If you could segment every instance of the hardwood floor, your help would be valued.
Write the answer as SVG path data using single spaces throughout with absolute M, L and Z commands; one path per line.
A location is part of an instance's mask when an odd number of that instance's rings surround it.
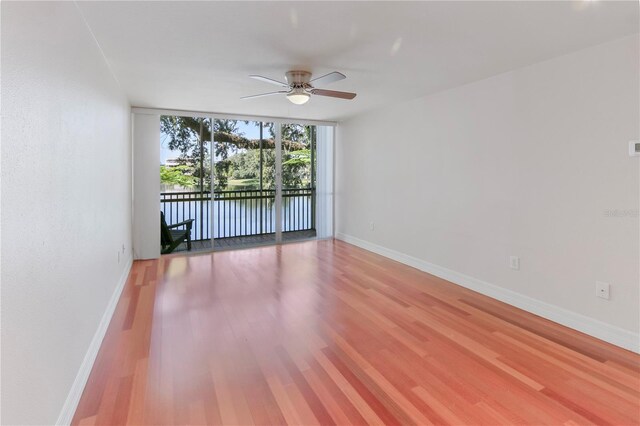
M 343 242 L 317 241 L 193 256 L 164 256 L 157 261 L 136 261 L 72 423 L 84 425 L 157 424 L 457 424 L 566 424 L 640 424 L 640 360 L 639 356 Z

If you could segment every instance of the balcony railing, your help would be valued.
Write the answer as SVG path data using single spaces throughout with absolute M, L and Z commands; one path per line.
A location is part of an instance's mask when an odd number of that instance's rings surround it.
M 275 232 L 275 190 L 234 190 L 215 192 L 212 209 L 210 193 L 190 192 L 161 192 L 161 208 L 168 224 L 175 223 L 188 219 L 195 219 L 192 231 L 192 240 L 197 241 L 213 238 L 222 238 L 270 234 Z M 315 188 L 303 188 L 299 189 L 282 189 L 282 232 L 310 230 L 315 229 Z M 213 213 L 213 222 L 210 220 Z

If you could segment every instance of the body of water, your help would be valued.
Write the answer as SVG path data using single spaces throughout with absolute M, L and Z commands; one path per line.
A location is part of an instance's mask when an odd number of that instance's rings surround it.
M 275 203 L 273 198 L 267 199 L 223 200 L 213 201 L 213 209 L 210 200 L 200 201 L 181 201 L 161 202 L 160 209 L 164 212 L 166 221 L 169 225 L 189 219 L 195 219 L 192 229 L 192 240 L 210 239 L 213 230 L 213 238 L 220 238 L 262 234 L 275 232 Z M 306 230 L 314 227 L 312 215 L 312 195 L 296 195 L 283 197 L 282 208 L 282 232 Z M 213 213 L 213 228 L 210 220 Z

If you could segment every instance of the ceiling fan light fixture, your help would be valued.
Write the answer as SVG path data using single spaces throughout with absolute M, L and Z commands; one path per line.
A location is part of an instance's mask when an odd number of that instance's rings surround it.
M 302 105 L 308 102 L 312 94 L 313 95 L 350 100 L 356 97 L 355 93 L 321 89 L 317 86 L 323 86 L 346 78 L 345 74 L 335 71 L 317 78 L 311 79 L 312 75 L 309 71 L 292 70 L 285 73 L 286 83 L 271 78 L 258 75 L 249 75 L 250 78 L 274 85 L 279 86 L 283 90 L 241 97 L 241 99 L 250 99 L 276 95 L 285 94 L 291 103 L 298 105 Z
M 294 104 L 298 105 L 302 105 L 309 101 L 310 97 L 310 95 L 303 90 L 305 89 L 299 88 L 295 88 L 288 94 L 287 95 L 288 100 Z

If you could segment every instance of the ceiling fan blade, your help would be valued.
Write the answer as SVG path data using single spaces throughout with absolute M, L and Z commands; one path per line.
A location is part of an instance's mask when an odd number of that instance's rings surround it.
M 346 77 L 345 75 L 339 72 L 335 71 L 317 78 L 311 80 L 310 83 L 314 86 L 324 86 L 331 83 L 345 79 Z
M 312 89 L 311 92 L 314 95 L 325 96 L 350 100 L 356 97 L 356 93 L 345 92 L 320 89 Z
M 270 92 L 261 94 L 253 95 L 242 97 L 239 99 L 246 99 L 255 98 L 273 95 L 279 94 L 283 94 L 290 93 L 287 91 L 277 91 L 275 92 Z
M 258 75 L 250 75 L 249 77 L 257 80 L 276 85 L 287 88 L 291 87 L 288 84 L 266 77 Z

